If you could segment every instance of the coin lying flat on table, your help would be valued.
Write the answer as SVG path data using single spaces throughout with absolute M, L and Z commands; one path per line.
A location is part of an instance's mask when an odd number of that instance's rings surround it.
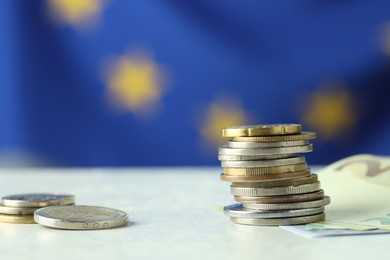
M 326 196 L 322 199 L 318 200 L 301 202 L 289 203 L 285 203 L 265 204 L 257 203 L 245 202 L 243 203 L 243 207 L 247 209 L 258 210 L 281 210 L 300 209 L 309 208 L 322 207 L 327 205 L 330 204 L 330 196 Z
M 237 126 L 227 127 L 222 129 L 222 137 L 248 136 L 260 136 L 277 135 L 296 134 L 301 132 L 302 128 L 301 124 L 273 124 L 269 125 L 255 125 Z
M 260 136 L 246 137 L 236 136 L 231 138 L 232 141 L 247 142 L 280 142 L 289 141 L 308 140 L 315 139 L 316 137 L 316 133 L 310 132 L 301 132 L 301 134 L 291 135 L 286 135 L 266 136 Z
M 247 218 L 259 218 L 263 219 L 268 218 L 276 218 L 297 217 L 311 215 L 319 214 L 324 212 L 324 207 L 320 207 L 304 209 L 285 210 L 277 211 L 252 210 L 245 209 L 242 204 L 232 204 L 234 205 L 224 206 L 224 214 L 230 217 Z
M 34 220 L 34 219 L 33 215 L 12 215 L 0 214 L 0 222 L 10 223 L 19 224 L 36 224 L 36 222 Z
M 248 218 L 239 218 L 231 217 L 231 221 L 238 224 L 251 225 L 271 226 L 288 225 L 294 225 L 310 223 L 322 221 L 326 220 L 325 219 L 325 215 L 326 214 L 322 213 L 320 214 L 300 217 L 284 218 L 272 218 L 268 219 Z
M 4 206 L 13 207 L 44 207 L 54 205 L 65 205 L 74 204 L 75 200 L 74 195 L 64 194 L 42 193 L 31 193 L 29 194 L 18 194 L 6 196 L 1 198 L 1 202 Z
M 73 206 L 53 206 L 40 209 L 34 213 L 34 218 L 37 223 L 46 226 L 61 229 L 74 229 L 78 230 L 89 229 L 105 229 L 118 227 L 126 225 L 128 222 L 128 214 L 120 210 L 105 207 L 91 206 L 75 205 Z

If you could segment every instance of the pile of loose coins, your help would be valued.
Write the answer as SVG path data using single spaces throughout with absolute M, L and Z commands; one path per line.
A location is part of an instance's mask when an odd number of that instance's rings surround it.
M 277 125 L 258 125 L 227 127 L 222 130 L 222 136 L 230 139 L 227 143 L 219 148 L 219 159 L 224 170 L 221 179 L 232 183 L 230 192 L 239 203 L 224 207 L 224 212 L 234 222 L 239 224 L 272 226 L 304 224 L 321 221 L 325 219 L 324 207 L 330 203 L 330 198 L 324 195 L 316 174 L 312 174 L 306 163 L 305 157 L 299 154 L 313 151 L 309 140 L 316 138 L 316 134 L 311 132 L 302 132 L 301 124 L 279 124 Z
M 128 216 L 125 212 L 115 209 L 105 207 L 91 206 L 75 205 L 75 196 L 67 194 L 39 193 L 32 193 L 28 194 L 20 194 L 5 196 L 1 198 L 0 211 L 0 222 L 23 224 L 32 224 L 37 223 L 46 226 L 59 229 L 100 229 L 113 228 L 123 226 L 128 223 Z

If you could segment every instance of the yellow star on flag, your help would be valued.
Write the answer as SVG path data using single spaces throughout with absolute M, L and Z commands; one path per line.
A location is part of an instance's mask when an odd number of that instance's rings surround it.
M 307 104 L 303 108 L 303 122 L 314 131 L 317 131 L 321 138 L 328 139 L 333 139 L 344 136 L 352 132 L 357 121 L 357 110 L 352 94 L 344 88 L 329 86 L 331 87 L 322 88 L 318 91 L 312 94 L 303 102 Z
M 163 85 L 164 79 L 164 73 L 162 68 L 145 53 L 137 52 L 133 52 L 117 59 L 112 62 L 108 77 L 107 84 L 109 95 L 115 104 L 125 110 L 133 112 L 137 114 L 142 114 L 152 112 L 157 108 L 164 91 Z
M 103 8 L 106 1 L 102 0 L 48 0 L 48 9 L 50 14 L 56 19 L 63 22 L 76 26 L 87 26 L 96 21 L 100 14 Z
M 205 143 L 214 146 L 218 146 L 228 141 L 222 137 L 222 128 L 230 126 L 242 125 L 246 124 L 250 120 L 250 116 L 242 109 L 237 100 L 233 99 L 225 98 L 221 98 L 221 99 L 209 105 L 208 109 L 206 111 L 205 119 L 201 127 L 201 134 L 203 139 Z

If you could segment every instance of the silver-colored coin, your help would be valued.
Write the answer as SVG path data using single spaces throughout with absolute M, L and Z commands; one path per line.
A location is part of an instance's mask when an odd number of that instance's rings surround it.
M 325 213 L 320 213 L 322 214 L 318 214 L 309 216 L 298 217 L 286 218 L 275 218 L 267 219 L 241 218 L 231 217 L 231 221 L 238 224 L 248 225 L 267 226 L 295 225 L 304 224 L 305 224 L 317 222 L 326 220 L 325 219 Z
M 106 229 L 118 227 L 126 225 L 128 222 L 128 214 L 120 210 L 105 207 L 91 206 L 75 205 L 73 206 L 56 206 L 46 207 L 35 211 L 34 218 L 36 222 L 42 225 L 60 229 L 73 229 L 77 230 L 90 229 Z
M 283 179 L 265 180 L 261 181 L 241 182 L 232 182 L 232 186 L 235 187 L 241 187 L 262 188 L 278 187 L 285 186 L 296 186 L 306 184 L 313 183 L 318 181 L 318 178 L 316 174 L 313 174 L 307 177 L 294 178 L 290 179 Z
M 244 202 L 263 203 L 267 204 L 282 203 L 292 203 L 317 200 L 325 198 L 324 197 L 324 190 L 320 190 L 315 192 L 310 193 L 296 194 L 289 195 L 269 196 L 257 196 L 259 197 L 253 196 L 246 197 L 244 196 L 234 196 L 234 199 L 239 202 Z
M 303 163 L 305 162 L 305 157 L 303 156 L 295 156 L 297 157 L 281 159 L 267 160 L 244 161 L 222 161 L 220 165 L 224 168 L 253 168 L 270 167 L 288 165 Z
M 310 208 L 305 209 L 289 210 L 274 211 L 254 210 L 250 210 L 243 207 L 243 204 L 239 203 L 240 204 L 235 204 L 224 207 L 224 214 L 230 217 L 241 218 L 259 218 L 263 219 L 268 218 L 281 218 L 296 217 L 312 215 L 319 214 L 324 212 L 324 207 Z
M 327 205 L 330 204 L 330 197 L 326 195 L 323 199 L 311 201 L 302 202 L 290 203 L 283 203 L 267 204 L 257 203 L 245 202 L 243 203 L 243 207 L 250 210 L 269 210 L 267 211 L 275 210 L 280 211 L 278 210 L 283 210 L 300 209 L 311 208 L 322 207 Z
M 276 187 L 264 188 L 242 187 L 237 187 L 231 186 L 231 194 L 237 196 L 249 197 L 262 196 L 271 196 L 284 195 L 301 194 L 313 192 L 321 190 L 321 185 L 319 181 L 317 182 L 306 184 L 295 186 L 288 186 Z
M 307 145 L 310 143 L 306 140 L 299 140 L 297 141 L 293 141 L 273 142 L 247 142 L 229 141 L 227 142 L 227 146 L 231 148 L 245 148 L 243 149 L 252 148 L 275 148 L 279 147 L 279 148 L 283 147 L 302 146 Z
M 13 207 L 43 207 L 55 205 L 69 205 L 75 203 L 75 199 L 74 195 L 64 194 L 42 193 L 32 193 L 30 194 L 19 194 L 6 196 L 1 198 L 1 202 L 4 206 Z
M 15 215 L 30 215 L 34 214 L 35 211 L 41 207 L 11 207 L 5 206 L 0 204 L 0 214 Z
M 296 154 L 286 154 L 266 155 L 231 155 L 220 154 L 219 153 L 218 158 L 220 161 L 237 161 L 244 160 L 242 161 L 255 160 L 262 160 L 279 159 L 288 158 L 296 156 Z
M 273 148 L 253 148 L 249 149 L 237 148 L 231 148 L 225 145 L 219 147 L 219 155 L 264 155 L 283 154 L 287 154 L 302 153 L 311 152 L 313 148 L 312 149 L 312 144 L 307 144 L 309 145 L 291 147 Z

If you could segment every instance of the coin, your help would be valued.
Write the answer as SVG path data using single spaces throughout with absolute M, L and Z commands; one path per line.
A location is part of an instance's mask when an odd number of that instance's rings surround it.
M 272 148 L 252 148 L 248 149 L 240 148 L 231 148 L 226 145 L 219 147 L 219 155 L 264 155 L 285 154 L 289 154 L 302 153 L 311 152 L 312 150 L 312 144 L 308 144 L 308 145 L 290 147 Z
M 283 210 L 298 209 L 309 208 L 322 207 L 327 205 L 330 204 L 330 197 L 326 196 L 322 199 L 318 200 L 301 202 L 289 203 L 285 203 L 265 204 L 259 203 L 245 202 L 243 203 L 243 207 L 248 209 L 257 210 Z
M 0 222 L 10 223 L 19 224 L 36 224 L 36 222 L 34 220 L 33 215 L 12 215 L 0 214 Z
M 227 142 L 227 146 L 231 148 L 279 148 L 283 147 L 302 146 L 307 145 L 310 143 L 306 140 L 300 140 L 296 141 L 292 141 L 274 142 L 245 142 L 229 141 Z
M 224 214 L 230 217 L 243 218 L 259 218 L 263 219 L 268 218 L 278 218 L 295 217 L 311 215 L 319 214 L 324 212 L 324 207 L 320 207 L 304 209 L 288 210 L 274 211 L 252 210 L 245 209 L 241 203 L 239 204 L 235 204 L 224 207 Z
M 277 174 L 255 175 L 233 175 L 221 174 L 221 180 L 231 182 L 254 182 L 275 180 L 289 180 L 297 178 L 306 177 L 310 176 L 311 174 L 310 170 L 308 168 L 307 170 L 296 172 L 285 173 Z M 230 168 L 224 168 L 226 169 L 224 170 L 228 169 Z
M 35 211 L 36 210 L 40 208 L 41 207 L 10 207 L 4 206 L 0 204 L 0 214 L 15 215 L 32 215 Z
M 302 128 L 301 124 L 273 124 L 269 125 L 255 125 L 237 126 L 227 127 L 222 129 L 222 137 L 248 136 L 260 136 L 277 135 L 296 134 L 301 132 Z
M 246 161 L 251 160 L 260 160 L 279 159 L 288 158 L 296 156 L 295 154 L 286 154 L 266 155 L 231 155 L 219 154 L 217 158 L 221 161 L 234 160 L 232 161 L 242 160 Z
M 281 142 L 288 141 L 309 140 L 317 138 L 316 133 L 310 132 L 301 132 L 301 134 L 294 135 L 294 134 L 290 135 L 286 135 L 266 136 L 262 136 L 246 137 L 236 136 L 231 138 L 232 141 L 245 142 Z
M 91 206 L 76 205 L 72 206 L 55 206 L 47 207 L 37 210 L 34 214 L 34 218 L 36 222 L 42 225 L 60 229 L 76 229 L 80 230 L 85 229 L 105 229 L 118 227 L 126 225 L 128 222 L 128 214 L 120 210 L 105 207 Z
M 296 157 L 281 159 L 265 160 L 243 161 L 223 161 L 221 162 L 221 166 L 225 168 L 258 168 L 271 167 L 297 164 L 306 162 L 305 161 L 305 157 L 303 156 L 294 156 Z
M 248 187 L 263 188 L 270 187 L 291 186 L 296 186 L 306 184 L 313 183 L 318 181 L 318 178 L 316 174 L 312 174 L 312 175 L 308 177 L 304 177 L 289 179 L 282 179 L 262 180 L 254 182 L 232 182 L 232 186 L 235 187 Z
M 53 205 L 65 205 L 74 204 L 75 200 L 73 195 L 64 194 L 42 193 L 32 193 L 30 194 L 19 194 L 6 196 L 1 198 L 1 202 L 4 206 L 13 207 L 43 207 Z
M 267 175 L 279 174 L 284 173 L 298 172 L 303 171 L 307 169 L 307 164 L 305 163 L 299 163 L 301 164 L 287 165 L 271 167 L 243 168 L 224 168 L 224 173 L 227 175 L 252 176 Z
M 242 196 L 246 197 L 255 196 L 272 196 L 283 195 L 300 194 L 314 192 L 320 190 L 321 187 L 320 182 L 316 181 L 318 182 L 306 184 L 295 186 L 271 187 L 264 188 L 242 187 L 235 187 L 231 186 L 231 194 L 237 196 Z
M 239 218 L 231 217 L 231 221 L 238 224 L 251 225 L 271 226 L 288 225 L 294 225 L 312 223 L 322 221 L 326 220 L 325 219 L 325 215 L 326 214 L 323 213 L 309 216 L 298 217 L 286 218 L 277 218 L 265 219 L 243 218 Z
M 240 196 L 234 196 L 235 200 L 239 202 L 246 202 L 267 203 L 290 203 L 308 201 L 316 200 L 324 198 L 324 194 L 323 190 L 322 190 L 314 192 L 302 194 L 289 195 L 267 196 L 254 196 L 250 197 Z

